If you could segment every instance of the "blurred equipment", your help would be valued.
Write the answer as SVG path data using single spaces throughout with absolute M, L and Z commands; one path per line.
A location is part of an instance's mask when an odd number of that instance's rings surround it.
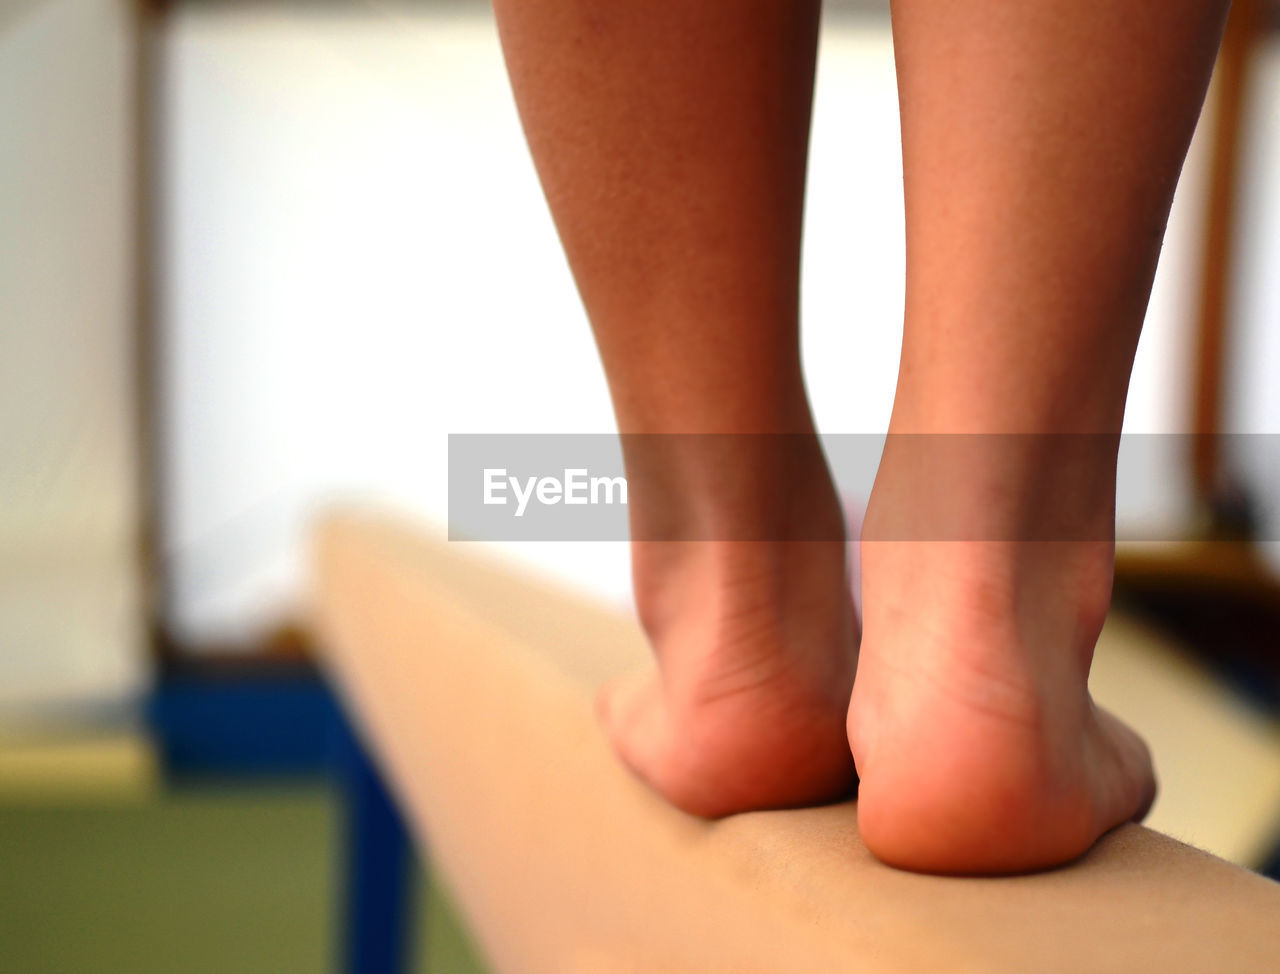
M 1190 412 L 1193 430 L 1187 451 L 1197 515 L 1188 541 L 1121 545 L 1117 555 L 1117 602 L 1201 656 L 1219 676 L 1263 712 L 1280 715 L 1280 544 L 1276 540 L 1280 511 L 1274 504 L 1276 433 L 1232 433 L 1243 417 L 1233 415 L 1231 376 L 1250 351 L 1240 346 L 1244 220 L 1249 216 L 1244 165 L 1251 105 L 1260 95 L 1257 85 L 1260 64 L 1280 25 L 1280 5 L 1272 0 L 1234 0 L 1205 114 L 1212 131 L 1210 172 L 1201 253 L 1199 309 Z M 1245 416 L 1244 422 L 1275 422 L 1274 417 Z M 1280 859 L 1269 867 L 1280 871 Z

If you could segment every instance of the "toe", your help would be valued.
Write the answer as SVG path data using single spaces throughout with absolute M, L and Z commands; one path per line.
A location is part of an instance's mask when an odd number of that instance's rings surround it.
M 647 670 L 621 677 L 603 686 L 597 696 L 597 710 L 606 734 L 619 757 L 639 777 L 662 790 L 659 771 L 662 766 L 662 748 L 665 739 L 662 702 L 654 672 Z
M 1112 817 L 1115 822 L 1140 821 L 1148 814 L 1156 796 L 1157 788 L 1151 753 L 1146 741 L 1135 731 L 1113 714 L 1098 707 L 1098 718 L 1111 749 L 1116 770 L 1116 807 Z
M 649 689 L 653 680 L 651 670 L 642 670 L 615 678 L 604 684 L 596 694 L 596 714 L 611 735 L 624 734 L 633 726 L 642 715 Z

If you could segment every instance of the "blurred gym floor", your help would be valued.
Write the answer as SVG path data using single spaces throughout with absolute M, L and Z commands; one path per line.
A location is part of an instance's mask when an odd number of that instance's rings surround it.
M 339 851 L 336 796 L 319 786 L 193 788 L 161 792 L 149 782 L 149 765 L 140 741 L 63 743 L 42 761 L 12 744 L 0 753 L 0 971 L 30 974 L 127 970 L 136 974 L 305 974 L 334 969 Z M 441 889 L 419 878 L 413 969 L 441 974 L 471 974 L 484 970 Z M 115 775 L 89 773 L 83 761 L 77 785 L 76 753 L 107 757 Z

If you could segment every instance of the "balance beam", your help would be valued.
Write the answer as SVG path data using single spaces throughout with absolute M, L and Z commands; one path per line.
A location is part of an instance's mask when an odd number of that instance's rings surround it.
M 710 974 L 812 974 L 820 972 L 1179 972 L 1280 970 L 1280 886 L 1149 829 L 1131 824 L 1111 832 L 1081 861 L 1048 873 L 991 879 L 930 877 L 897 871 L 877 863 L 858 838 L 854 802 L 809 809 L 743 814 L 715 822 L 700 821 L 671 808 L 617 763 L 594 721 L 593 694 L 601 680 L 645 662 L 648 651 L 632 620 L 478 556 L 471 545 L 436 540 L 391 519 L 359 513 L 329 516 L 316 531 L 316 618 L 330 673 L 392 784 L 415 833 L 449 883 L 493 969 L 504 974 Z

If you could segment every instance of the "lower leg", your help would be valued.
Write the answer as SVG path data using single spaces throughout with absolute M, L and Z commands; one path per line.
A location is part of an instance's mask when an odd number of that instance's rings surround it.
M 908 251 L 906 324 L 891 432 L 864 525 L 862 559 L 865 634 L 848 730 L 862 780 L 859 814 L 865 840 L 880 857 L 908 867 L 944 871 L 1014 871 L 1060 862 L 1084 852 L 1102 832 L 1146 810 L 1155 788 L 1145 747 L 1133 733 L 1090 703 L 1086 684 L 1092 650 L 1109 603 L 1113 557 L 1115 454 L 1132 362 L 1174 188 L 1209 77 L 1226 4 L 1218 0 L 1087 0 L 1083 3 L 895 0 L 893 11 L 902 116 Z M 1047 434 L 1086 434 L 1065 441 Z
M 856 629 L 845 579 L 842 516 L 816 437 L 800 372 L 797 332 L 800 232 L 818 14 L 817 0 L 689 3 L 679 0 L 496 0 L 498 22 L 518 105 L 543 186 L 596 336 L 624 443 L 632 516 L 634 580 L 638 607 L 661 671 L 610 689 L 602 696 L 603 717 L 615 746 L 632 767 L 682 807 L 706 815 L 820 799 L 850 785 L 853 771 L 841 725 L 852 676 Z M 781 434 L 795 463 L 778 465 L 777 439 L 741 434 Z

